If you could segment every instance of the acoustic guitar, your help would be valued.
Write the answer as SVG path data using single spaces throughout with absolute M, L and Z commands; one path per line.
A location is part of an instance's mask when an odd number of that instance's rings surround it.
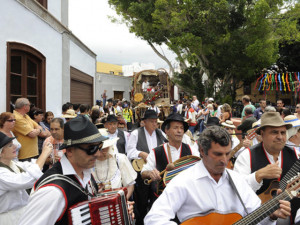
M 227 166 L 228 169 L 233 169 L 234 165 L 232 161 L 232 159 L 237 152 L 243 147 L 243 142 L 244 138 L 234 149 L 233 148 L 229 154 L 229 159 L 230 159 Z M 257 136 L 256 132 L 255 132 L 257 128 L 254 128 L 247 131 L 247 134 L 246 138 L 250 140 L 252 140 Z
M 298 159 L 289 170 L 283 178 L 283 179 L 280 180 L 280 182 L 276 180 L 273 180 L 270 184 L 266 191 L 265 191 L 259 195 L 258 195 L 262 202 L 262 204 L 273 198 L 273 196 L 275 196 L 277 192 L 277 188 L 278 190 L 279 188 L 284 191 L 289 180 L 296 175 L 300 170 L 300 159 Z
M 206 225 L 233 225 L 231 224 L 238 225 L 255 225 L 274 212 L 279 208 L 279 200 L 285 200 L 290 201 L 292 198 L 300 196 L 300 174 L 291 180 L 288 184 L 286 190 L 257 209 L 243 218 L 238 213 L 222 214 L 215 212 L 210 213 L 203 216 L 199 216 L 191 218 L 180 224 L 183 225 L 199 225 L 197 224 Z

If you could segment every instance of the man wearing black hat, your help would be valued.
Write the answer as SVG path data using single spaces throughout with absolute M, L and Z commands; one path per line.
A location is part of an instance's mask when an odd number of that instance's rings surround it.
M 54 224 L 68 224 L 68 208 L 76 203 L 88 200 L 89 196 L 94 196 L 97 192 L 97 186 L 94 180 L 91 176 L 91 172 L 90 168 L 94 167 L 95 162 L 103 143 L 107 138 L 101 135 L 95 125 L 94 125 L 84 116 L 80 115 L 65 124 L 64 131 L 64 142 L 60 149 L 66 149 L 66 152 L 61 159 L 38 180 L 34 186 L 34 191 L 30 198 L 30 202 L 26 207 L 25 212 L 20 220 L 20 224 L 33 224 L 37 225 Z
M 116 116 L 114 115 L 109 115 L 104 121 L 103 119 L 104 125 L 104 126 L 107 130 L 109 139 L 113 139 L 118 137 L 119 139 L 114 147 L 114 152 L 117 153 L 121 153 L 126 154 L 126 146 L 128 141 L 129 135 L 130 137 L 129 133 L 120 129 L 118 129 L 118 124 L 119 122 Z
M 184 134 L 188 129 L 189 126 L 182 116 L 176 113 L 174 113 L 169 115 L 162 125 L 162 129 L 167 135 L 169 142 L 155 148 L 151 151 L 147 158 L 147 164 L 143 168 L 141 172 L 143 179 L 152 179 L 152 181 L 156 181 L 161 180 L 160 172 L 166 169 L 167 164 L 175 161 L 180 158 L 185 156 L 190 155 L 200 156 L 198 149 L 191 148 L 189 145 L 182 143 L 182 139 Z
M 167 141 L 162 132 L 157 127 L 157 121 L 158 117 L 155 111 L 151 110 L 147 110 L 144 115 L 143 119 L 145 126 L 137 129 L 132 132 L 129 138 L 127 149 L 127 155 L 130 160 L 141 158 L 146 162 L 147 161 L 147 157 L 150 151 L 160 145 Z M 150 186 L 144 184 L 143 180 L 139 172 L 136 181 L 136 186 L 134 192 L 136 207 L 137 211 L 136 216 L 137 223 L 135 224 L 142 225 L 143 223 L 143 219 L 147 212 L 147 208 L 151 206 L 147 201 L 152 198 L 153 193 Z

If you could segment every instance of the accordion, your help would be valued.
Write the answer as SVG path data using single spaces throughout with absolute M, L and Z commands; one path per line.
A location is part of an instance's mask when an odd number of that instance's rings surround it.
M 126 198 L 127 190 L 126 188 L 117 189 L 103 192 L 96 197 L 90 200 L 78 203 L 69 208 L 68 215 L 69 221 L 69 225 L 89 225 L 87 224 L 96 225 L 131 225 L 132 223 L 130 215 L 128 215 L 128 210 Z

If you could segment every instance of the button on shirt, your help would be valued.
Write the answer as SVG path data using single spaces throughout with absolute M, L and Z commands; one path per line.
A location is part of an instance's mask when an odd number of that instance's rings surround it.
M 150 153 L 147 158 L 147 163 L 143 166 L 142 173 L 145 171 L 151 171 L 156 168 L 156 161 L 155 152 L 153 148 L 150 152 Z M 169 155 L 167 150 L 167 146 L 170 146 L 171 157 L 173 162 L 179 159 L 180 157 L 182 145 L 177 149 L 176 148 L 172 146 L 167 143 L 165 143 L 164 146 L 165 151 L 167 155 L 168 160 L 170 163 L 170 160 Z M 192 155 L 197 156 L 199 157 L 200 155 L 198 150 L 196 149 L 192 149 L 191 147 Z
M 160 196 L 154 203 L 151 209 L 144 220 L 145 225 L 165 225 L 169 224 L 175 225 L 176 223 L 168 220 L 175 217 L 176 212 L 179 220 L 182 222 L 189 218 L 200 214 L 204 214 L 210 211 L 216 211 L 226 213 L 233 212 L 245 216 L 246 214 L 240 201 L 229 183 L 228 174 L 224 172 L 218 183 L 213 179 L 205 167 L 202 161 L 179 174 L 168 184 L 166 188 Z M 230 174 L 243 201 L 248 212 L 252 212 L 261 205 L 261 201 L 246 182 L 240 175 L 231 170 L 227 170 Z M 272 223 L 267 217 L 260 224 L 275 224 L 275 222 Z
M 62 192 L 59 188 L 52 186 L 47 186 L 38 190 L 31 195 L 29 200 L 29 204 L 26 206 L 25 211 L 20 220 L 19 225 L 53 225 L 61 215 L 64 210 L 65 206 L 65 199 Z M 62 166 L 62 170 L 64 175 L 75 175 L 79 181 L 82 187 L 86 187 L 90 181 L 91 175 L 91 170 L 89 169 L 84 170 L 84 176 L 82 180 L 76 173 L 73 167 L 64 154 L 60 161 Z

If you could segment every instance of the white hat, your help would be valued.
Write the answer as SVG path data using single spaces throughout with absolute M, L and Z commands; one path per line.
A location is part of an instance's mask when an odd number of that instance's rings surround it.
M 231 128 L 235 129 L 236 127 L 231 120 L 226 120 L 226 121 L 221 123 L 222 126 Z
M 293 125 L 293 127 L 299 127 L 300 125 L 300 120 L 294 115 L 289 115 L 285 117 L 284 120 L 285 123 L 289 123 Z
M 214 102 L 214 98 L 210 97 L 209 99 L 208 97 L 208 101 Z
M 103 149 L 108 147 L 113 146 L 116 144 L 119 139 L 118 136 L 117 138 L 109 139 L 108 139 L 104 141 L 103 140 L 103 145 L 102 147 Z M 101 128 L 97 130 L 99 131 L 99 133 L 103 136 L 108 137 L 108 133 L 106 128 Z

